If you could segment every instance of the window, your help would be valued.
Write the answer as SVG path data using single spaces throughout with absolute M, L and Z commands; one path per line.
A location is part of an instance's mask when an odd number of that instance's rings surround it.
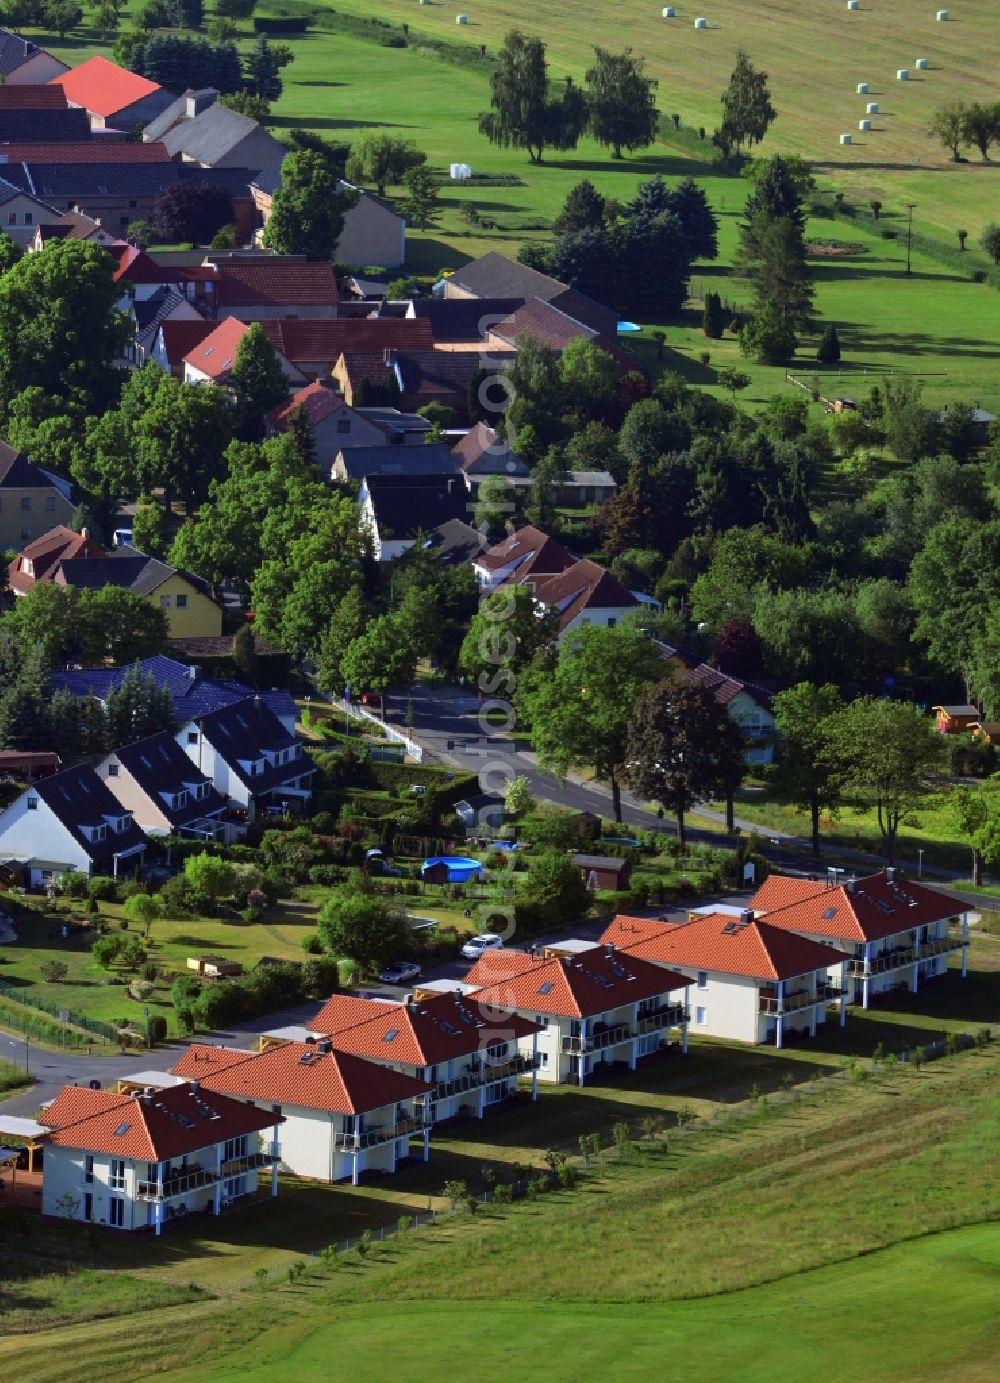
M 165 610 L 171 609 L 172 603 L 172 598 L 168 595 L 160 596 L 160 607 Z
M 108 1218 L 108 1222 L 111 1227 L 124 1228 L 124 1213 L 125 1203 L 123 1199 L 119 1198 L 110 1198 L 109 1203 Z
M 56 508 L 56 501 L 55 496 L 50 496 L 45 499 L 44 507 L 47 512 L 54 512 Z
M 119 223 L 122 228 L 127 227 L 129 223 L 129 216 L 121 216 L 119 219 Z
M 30 536 L 30 531 L 29 527 L 25 525 L 26 526 L 21 526 L 20 535 L 22 539 L 28 539 Z
M 338 434 L 349 434 L 351 430 L 351 423 L 349 419 L 341 419 L 337 421 L 336 430 Z
M 33 797 L 28 797 L 26 804 L 27 810 L 32 811 L 37 810 L 38 804 L 38 799 Z
M 223 1161 L 227 1162 L 239 1157 L 245 1156 L 247 1148 L 247 1140 L 246 1135 L 226 1140 L 223 1152 Z
M 112 1189 L 124 1189 L 125 1185 L 125 1172 L 126 1164 L 123 1159 L 112 1159 L 110 1164 L 109 1185 Z
M 22 496 L 20 500 L 20 508 L 22 512 L 30 512 L 32 507 L 31 498 L 27 496 Z
M 92 1154 L 85 1155 L 84 1172 L 84 1181 L 89 1184 L 94 1182 L 94 1158 Z
M 8 216 L 8 225 L 16 225 L 16 212 L 11 212 Z
M 542 1051 L 539 1053 L 540 1065 L 540 1069 L 547 1069 L 549 1064 L 549 1055 L 547 1051 Z
M 129 209 L 137 209 L 137 200 L 129 200 Z
M 697 979 L 697 989 L 703 989 L 707 988 L 708 977 L 706 972 L 698 972 Z
M 30 212 L 24 212 L 24 223 L 26 226 L 32 224 L 33 218 L 33 214 Z
M 188 598 L 186 594 L 178 594 L 176 597 L 176 608 L 179 610 L 188 608 Z
M 190 746 L 198 743 L 198 731 L 187 731 L 187 742 Z
M 695 1012 L 696 1025 L 705 1026 L 707 1022 L 707 1011 L 705 1007 L 701 1006 L 697 1006 Z
M 113 777 L 118 776 L 119 768 L 118 764 L 112 763 L 108 765 L 108 776 Z

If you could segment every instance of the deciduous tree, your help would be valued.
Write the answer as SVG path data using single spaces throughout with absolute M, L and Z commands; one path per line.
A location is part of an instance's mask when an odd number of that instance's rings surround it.
M 788 800 L 806 807 L 810 812 L 813 853 L 820 854 L 820 822 L 822 810 L 834 807 L 839 799 L 831 767 L 825 756 L 827 745 L 825 727 L 829 718 L 843 708 L 843 701 L 837 687 L 830 683 L 820 686 L 803 682 L 774 695 L 773 708 L 777 735 L 776 758 L 768 776 L 779 794 Z
M 563 92 L 554 98 L 549 96 L 545 46 L 541 39 L 513 29 L 507 34 L 491 79 L 491 110 L 479 116 L 479 129 L 494 145 L 526 149 L 532 163 L 540 163 L 546 147 L 562 150 L 575 148 L 586 124 L 586 100 L 583 92 L 568 81 Z
M 287 155 L 282 163 L 280 188 L 274 193 L 271 217 L 263 232 L 264 244 L 279 253 L 304 255 L 309 261 L 333 260 L 343 228 L 345 214 L 357 202 L 357 193 L 350 189 L 339 189 L 337 177 L 328 160 L 316 152 L 305 150 Z
M 656 137 L 658 122 L 656 103 L 657 80 L 644 75 L 644 60 L 634 55 L 630 47 L 618 55 L 599 47 L 594 47 L 595 61 L 586 74 L 589 130 L 598 143 L 612 149 L 612 157 L 617 160 L 623 157 L 623 149 L 631 151 L 648 147 Z

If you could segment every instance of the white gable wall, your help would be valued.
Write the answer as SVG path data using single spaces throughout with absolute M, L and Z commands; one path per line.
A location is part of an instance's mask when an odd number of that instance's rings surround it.
M 91 861 L 88 854 L 53 812 L 31 788 L 23 793 L 0 814 L 0 861 L 25 862 L 30 859 L 38 859 L 89 873 L 91 868 Z M 38 871 L 32 871 L 32 884 L 39 882 Z M 34 800 L 38 804 L 34 810 L 28 808 L 28 800 Z

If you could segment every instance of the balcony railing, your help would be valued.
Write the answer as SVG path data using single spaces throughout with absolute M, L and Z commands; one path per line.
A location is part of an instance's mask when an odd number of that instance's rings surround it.
M 200 1167 L 191 1169 L 186 1172 L 164 1178 L 162 1185 L 157 1181 L 144 1180 L 137 1183 L 137 1199 L 154 1201 L 170 1199 L 214 1184 L 220 1179 L 217 1171 Z
M 256 1152 L 223 1161 L 221 1170 L 223 1177 L 229 1177 L 271 1165 L 280 1160 L 280 1148 L 276 1145 L 270 1145 Z
M 843 997 L 845 991 L 843 987 L 831 983 L 825 982 L 817 985 L 817 1000 L 824 1002 L 834 1001 Z
M 369 1128 L 357 1133 L 345 1131 L 335 1132 L 333 1138 L 335 1148 L 346 1151 L 358 1151 L 386 1144 L 415 1133 L 422 1133 L 431 1126 L 426 1116 L 421 1115 L 400 1120 L 396 1124 Z
M 488 1085 L 500 1080 L 531 1071 L 539 1062 L 540 1058 L 519 1054 L 503 1062 L 482 1062 L 451 1079 L 439 1082 L 433 1087 L 433 1099 L 438 1100 Z
M 627 1024 L 619 1024 L 612 1027 L 594 1032 L 587 1036 L 564 1036 L 562 1042 L 562 1052 L 579 1053 L 603 1049 L 632 1040 L 632 1027 Z
M 759 1012 L 768 1015 L 782 1015 L 814 1006 L 818 1003 L 824 1001 L 824 996 L 821 992 L 815 995 L 810 991 L 797 991 L 779 1000 L 776 996 L 759 994 Z
M 660 1031 L 689 1021 L 689 1012 L 685 1005 L 668 1005 L 647 1014 L 641 1015 L 634 1029 L 635 1035 L 643 1035 L 651 1032 Z
M 863 958 L 854 958 L 848 962 L 848 973 L 854 977 L 861 977 L 882 974 L 914 964 L 917 959 L 915 948 L 909 947 L 883 952 L 873 957 L 867 965 Z
M 966 943 L 960 935 L 948 935 L 947 937 L 935 939 L 927 942 L 921 943 L 919 951 L 920 959 L 961 950 Z

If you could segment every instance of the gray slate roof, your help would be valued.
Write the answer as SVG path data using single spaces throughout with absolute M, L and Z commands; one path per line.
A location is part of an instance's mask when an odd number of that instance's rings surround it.
M 107 818 L 120 820 L 127 812 L 90 765 L 80 765 L 39 781 L 28 791 L 45 802 L 82 848 L 93 861 L 107 860 L 113 855 L 145 845 L 147 839 L 133 820 L 120 834 L 109 828 L 103 841 L 89 841 L 82 827 L 108 824 Z
M 115 756 L 174 827 L 223 811 L 226 802 L 168 731 L 162 732 L 114 750 Z M 162 794 L 177 795 L 194 784 L 209 788 L 198 800 L 191 794 L 184 805 L 171 805 Z
M 35 43 L 5 29 L 0 29 L 0 77 L 6 77 L 23 65 L 32 57 L 42 51 Z
M 390 445 L 345 447 L 340 453 L 347 477 L 359 480 L 373 474 L 404 476 L 456 474 L 458 466 L 449 446 L 444 443 L 419 446 Z
M 162 142 L 172 158 L 183 156 L 201 164 L 213 166 L 228 155 L 245 139 L 257 132 L 266 136 L 273 148 L 271 161 L 283 155 L 283 147 L 255 121 L 216 102 L 191 120 L 186 118 L 164 134 Z

